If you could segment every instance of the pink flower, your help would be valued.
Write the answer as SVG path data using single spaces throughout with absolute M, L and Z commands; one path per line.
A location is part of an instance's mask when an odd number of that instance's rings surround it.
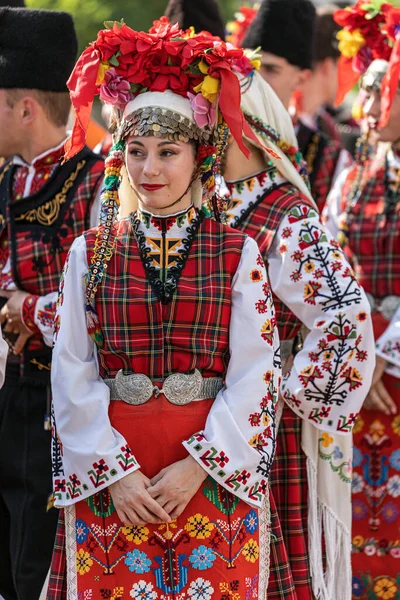
M 116 106 L 119 109 L 123 110 L 127 104 L 132 99 L 132 95 L 130 91 L 130 83 L 117 74 L 116 69 L 112 67 L 105 72 L 105 82 L 100 87 L 100 99 L 106 103 Z
M 195 94 L 188 92 L 187 94 L 189 98 L 192 109 L 194 113 L 194 119 L 199 128 L 203 128 L 207 126 L 213 127 L 216 121 L 216 111 L 215 106 L 208 101 L 201 93 Z
M 356 54 L 352 61 L 353 70 L 362 74 L 364 74 L 373 60 L 372 51 L 369 47 L 365 46 Z
M 254 69 L 254 68 L 250 61 L 246 56 L 242 56 L 241 58 L 235 61 L 234 65 L 234 69 L 243 76 L 248 76 Z

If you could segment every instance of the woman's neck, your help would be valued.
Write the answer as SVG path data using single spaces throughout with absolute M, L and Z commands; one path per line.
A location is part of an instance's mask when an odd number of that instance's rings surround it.
M 165 207 L 154 206 L 142 201 L 140 197 L 138 202 L 139 210 L 143 212 L 148 212 L 155 216 L 165 217 L 188 210 L 192 203 L 190 190 L 184 197 L 179 200 L 179 202 L 172 202 Z
M 240 179 L 244 179 L 262 171 L 267 168 L 267 162 L 261 150 L 252 145 L 247 145 L 247 146 L 251 152 L 250 156 L 247 160 L 236 143 L 237 142 L 232 142 L 229 146 L 226 153 L 226 161 L 223 175 L 226 181 L 235 181 Z

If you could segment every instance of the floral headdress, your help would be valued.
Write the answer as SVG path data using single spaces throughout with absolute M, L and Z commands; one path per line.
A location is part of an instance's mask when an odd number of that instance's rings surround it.
M 229 34 L 227 37 L 227 41 L 240 48 L 249 28 L 256 17 L 259 9 L 259 3 L 252 7 L 248 6 L 240 7 L 238 11 L 234 15 L 235 19 L 227 23 L 226 27 Z
M 382 0 L 358 0 L 354 6 L 350 6 L 335 12 L 334 19 L 343 29 L 337 33 L 341 55 L 339 62 L 339 77 L 337 97 L 335 103 L 341 104 L 345 96 L 354 86 L 365 72 L 373 60 L 380 59 L 388 61 L 391 55 L 393 44 L 387 34 L 387 19 L 389 14 L 393 9 L 393 4 Z
M 161 136 L 184 141 L 194 140 L 198 142 L 196 179 L 210 196 L 215 186 L 214 178 L 230 132 L 246 156 L 250 154 L 243 140 L 244 135 L 257 143 L 257 138 L 246 121 L 240 108 L 241 94 L 240 84 L 234 71 L 248 75 L 255 67 L 243 51 L 205 33 L 197 35 L 191 30 L 183 31 L 163 17 L 147 32 L 136 32 L 123 22 L 106 23 L 106 29 L 100 31 L 96 40 L 80 56 L 68 83 L 76 119 L 71 138 L 66 145 L 66 160 L 78 153 L 84 145 L 94 99 L 98 96 L 116 109 L 118 118 L 115 142 L 105 163 L 104 189 L 102 195 L 101 227 L 98 234 L 90 267 L 86 295 L 88 330 L 97 343 L 101 345 L 101 334 L 93 305 L 93 300 L 113 251 L 113 225 L 119 206 L 118 188 L 124 159 L 125 139 L 128 134 Z

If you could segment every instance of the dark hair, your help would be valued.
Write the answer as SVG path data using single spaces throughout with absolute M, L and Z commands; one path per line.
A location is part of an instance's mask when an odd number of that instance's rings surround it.
M 7 95 L 7 103 L 11 108 L 20 100 L 25 96 L 29 96 L 35 99 L 43 109 L 49 121 L 57 127 L 62 127 L 67 125 L 71 106 L 70 97 L 68 92 L 52 92 L 39 90 L 23 89 L 10 89 L 5 90 Z
M 339 6 L 332 4 L 330 4 L 317 9 L 313 58 L 314 64 L 316 64 L 328 58 L 337 59 L 341 56 L 338 47 L 337 33 L 341 28 L 334 20 L 333 16 Z

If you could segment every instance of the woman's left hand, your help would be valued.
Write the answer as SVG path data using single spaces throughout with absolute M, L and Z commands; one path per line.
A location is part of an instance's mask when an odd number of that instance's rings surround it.
M 174 520 L 180 516 L 207 476 L 207 472 L 197 463 L 193 457 L 189 455 L 188 457 L 161 470 L 156 476 L 151 479 L 151 487 L 147 487 L 147 492 L 155 499 Z

